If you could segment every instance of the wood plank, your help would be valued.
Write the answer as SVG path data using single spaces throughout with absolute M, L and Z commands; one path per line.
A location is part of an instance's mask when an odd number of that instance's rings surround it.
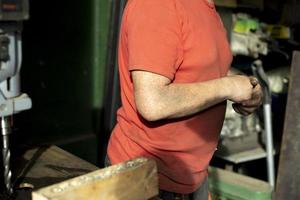
M 285 121 L 281 149 L 279 165 L 277 182 L 276 195 L 276 200 L 293 200 L 300 199 L 300 158 L 299 154 L 300 150 L 300 91 L 300 52 L 294 52 L 292 62 L 292 66 L 290 78 L 290 84 L 289 88 L 287 106 L 286 108 Z
M 35 190 L 36 189 L 43 187 L 56 183 L 91 172 L 100 169 L 92 164 L 87 162 L 76 156 L 67 152 L 56 146 L 44 146 L 28 150 L 19 158 L 14 162 L 14 166 L 16 166 L 15 174 L 17 175 L 17 179 L 21 184 L 24 183 L 33 185 Z
M 120 200 L 118 199 L 127 200 L 144 200 L 149 199 L 158 195 L 158 181 L 157 170 L 155 161 L 144 158 L 139 158 L 102 169 L 53 185 L 35 191 L 32 195 L 33 200 L 63 200 L 67 199 L 78 200 Z

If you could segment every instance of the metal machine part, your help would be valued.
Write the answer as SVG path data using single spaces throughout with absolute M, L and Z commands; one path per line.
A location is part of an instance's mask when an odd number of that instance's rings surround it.
M 279 94 L 284 94 L 288 93 L 288 88 L 290 76 L 290 67 L 286 66 L 282 67 L 280 67 L 266 72 L 270 85 L 270 89 L 272 93 Z
M 252 65 L 252 70 L 255 76 L 258 78 L 263 89 L 264 95 L 263 105 L 264 117 L 264 124 L 265 136 L 266 144 L 267 160 L 268 176 L 268 180 L 271 186 L 274 188 L 275 184 L 275 172 L 274 159 L 273 136 L 272 121 L 271 100 L 272 102 L 270 86 L 268 78 L 263 68 L 262 63 L 260 60 L 256 60 Z
M 253 134 L 257 134 L 261 132 L 261 127 L 260 125 L 258 116 L 255 114 L 245 117 L 238 114 L 232 109 L 232 106 L 233 102 L 228 102 L 225 119 L 222 131 L 221 132 L 221 138 L 234 138 L 241 137 L 247 135 Z
M 246 116 L 241 115 L 236 113 L 232 107 L 233 102 L 229 101 L 227 103 L 226 113 L 224 123 L 221 132 L 220 140 L 218 146 L 218 150 L 216 154 L 219 157 L 226 159 L 231 156 L 237 155 L 242 152 L 245 152 L 260 148 L 261 146 L 260 134 L 262 130 L 259 117 L 257 113 L 253 113 L 252 115 Z M 249 160 L 246 157 L 245 160 Z
M 0 3 L 0 21 L 21 21 L 29 19 L 29 1 L 27 0 L 1 0 Z
M 10 158 L 9 139 L 9 135 L 11 132 L 11 117 L 5 117 L 1 118 L 1 128 L 3 140 L 3 147 L 2 151 L 4 167 L 4 178 L 5 186 L 9 193 L 12 193 L 12 189 L 11 182 L 12 173 L 10 169 Z
M 242 55 L 249 56 L 254 58 L 258 58 L 260 54 L 265 56 L 268 52 L 268 45 L 264 40 L 269 37 L 268 36 L 267 34 L 262 31 L 261 25 L 258 20 L 246 14 L 242 13 L 238 13 L 238 14 L 233 15 L 233 28 L 231 32 L 231 49 L 234 55 Z
M 22 21 L 28 19 L 29 14 L 28 5 L 28 0 L 1 0 L 0 3 L 0 106 L 1 128 L 3 143 L 2 152 L 3 150 L 4 179 L 6 188 L 9 193 L 13 193 L 13 189 L 11 182 L 12 173 L 10 167 L 10 159 L 9 136 L 11 132 L 12 122 L 12 115 L 24 110 L 27 110 L 31 108 L 31 100 L 28 95 L 20 93 L 20 72 L 22 56 L 21 47 L 21 41 Z

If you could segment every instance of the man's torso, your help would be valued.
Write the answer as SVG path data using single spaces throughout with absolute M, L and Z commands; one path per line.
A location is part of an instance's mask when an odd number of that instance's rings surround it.
M 189 193 L 196 189 L 206 176 L 206 170 L 209 162 L 215 150 L 222 125 L 224 117 L 225 107 L 225 102 L 212 107 L 195 115 L 179 119 L 169 120 L 163 120 L 156 122 L 146 122 L 138 113 L 134 101 L 134 97 L 133 84 L 130 75 L 130 56 L 134 56 L 128 47 L 128 41 L 132 39 L 128 31 L 134 18 L 146 13 L 149 18 L 156 16 L 150 12 L 156 12 L 156 6 L 167 7 L 166 12 L 172 12 L 176 18 L 179 31 L 175 34 L 179 35 L 180 43 L 176 59 L 176 71 L 173 79 L 173 83 L 191 83 L 205 81 L 222 77 L 226 75 L 231 61 L 231 56 L 224 27 L 214 7 L 205 0 L 130 0 L 124 12 L 120 37 L 119 50 L 119 68 L 121 88 L 122 106 L 118 112 L 118 122 L 111 137 L 108 150 L 109 156 L 113 164 L 139 156 L 151 157 L 156 159 L 159 168 L 160 184 L 161 188 L 170 191 L 185 193 Z M 152 65 L 147 60 L 140 65 Z M 151 66 L 145 66 L 147 70 L 151 71 Z M 156 72 L 153 68 L 153 72 L 159 73 L 161 69 Z M 164 27 L 157 26 L 157 30 Z M 144 25 L 147 26 L 147 20 Z M 152 47 L 153 43 L 148 45 Z M 143 48 L 147 48 L 146 44 Z

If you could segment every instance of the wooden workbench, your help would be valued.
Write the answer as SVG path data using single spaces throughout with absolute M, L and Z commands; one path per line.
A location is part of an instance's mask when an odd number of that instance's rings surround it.
M 17 186 L 21 184 L 22 185 L 31 184 L 34 188 L 32 189 L 37 189 L 75 177 L 80 175 L 85 174 L 98 169 L 99 168 L 83 160 L 78 157 L 67 152 L 56 146 L 42 146 L 44 147 L 39 147 L 29 150 L 28 149 L 20 159 L 15 163 L 18 164 L 16 171 L 17 177 Z
M 17 175 L 14 184 L 16 188 L 24 188 L 15 190 L 15 197 L 6 199 L 23 200 L 31 200 L 31 198 L 35 200 L 70 199 L 84 199 L 97 200 L 101 199 L 110 200 L 116 200 L 120 199 L 125 200 L 155 199 L 158 194 L 158 181 L 157 170 L 155 161 L 144 158 L 138 158 L 115 165 L 108 168 L 101 169 L 55 146 L 46 146 L 28 150 L 13 163 L 16 168 L 13 173 Z M 32 190 L 33 192 L 31 197 Z

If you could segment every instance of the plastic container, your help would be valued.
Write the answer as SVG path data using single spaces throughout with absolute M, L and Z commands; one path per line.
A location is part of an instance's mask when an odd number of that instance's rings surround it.
M 211 194 L 213 200 L 272 200 L 272 188 L 267 182 L 263 181 L 250 177 L 239 174 L 221 169 L 212 167 L 209 167 L 209 187 Z

